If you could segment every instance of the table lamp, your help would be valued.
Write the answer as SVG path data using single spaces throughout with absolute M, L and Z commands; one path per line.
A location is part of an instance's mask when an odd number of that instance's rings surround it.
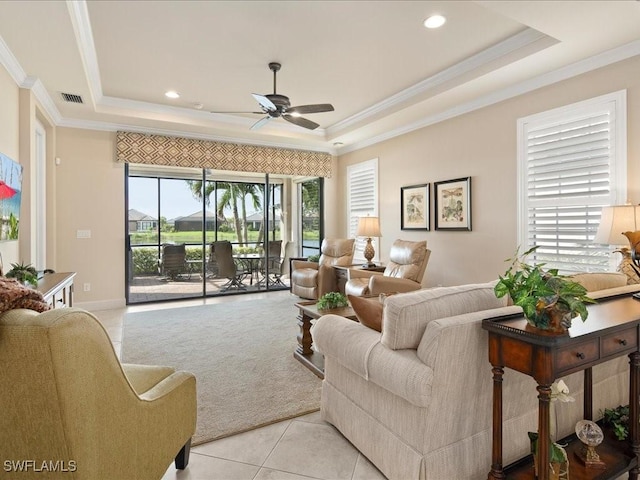
M 598 229 L 593 241 L 597 243 L 619 246 L 619 248 L 613 251 L 622 253 L 622 259 L 616 271 L 626 274 L 632 284 L 639 283 L 640 279 L 634 269 L 629 247 L 630 243 L 630 239 L 625 234 L 636 232 L 640 229 L 640 205 L 617 205 L 602 208 L 601 219 Z
M 357 230 L 357 235 L 360 236 L 367 237 L 367 242 L 364 251 L 364 256 L 368 263 L 362 266 L 368 268 L 375 267 L 375 265 L 372 261 L 375 255 L 375 251 L 372 244 L 372 237 L 381 237 L 379 217 L 372 217 L 368 216 L 366 217 L 360 217 Z

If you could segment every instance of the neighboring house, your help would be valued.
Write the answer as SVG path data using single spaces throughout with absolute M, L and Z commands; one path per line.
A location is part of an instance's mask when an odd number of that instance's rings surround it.
M 202 212 L 198 211 L 190 215 L 179 217 L 173 219 L 175 231 L 202 231 Z M 226 223 L 226 219 L 223 217 L 217 217 L 211 212 L 206 212 L 206 223 L 205 227 L 206 231 L 215 231 L 218 225 Z
M 257 212 L 247 216 L 247 220 L 248 228 L 255 231 L 259 230 L 263 222 L 263 212 Z M 269 223 L 268 230 L 273 230 L 274 220 L 278 226 L 280 221 L 281 215 L 280 210 L 276 210 L 276 218 L 270 218 Z
M 128 214 L 128 224 L 129 232 L 143 232 L 157 230 L 158 226 L 158 220 L 149 215 L 141 212 L 135 209 L 129 209 Z

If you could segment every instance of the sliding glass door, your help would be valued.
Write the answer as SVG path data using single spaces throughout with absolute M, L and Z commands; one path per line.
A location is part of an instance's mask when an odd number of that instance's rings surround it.
M 289 288 L 281 267 L 284 261 L 282 200 L 284 181 L 264 175 L 242 176 L 235 174 L 189 169 L 176 169 L 129 166 L 127 172 L 127 248 L 128 252 L 127 303 L 134 303 L 281 289 Z

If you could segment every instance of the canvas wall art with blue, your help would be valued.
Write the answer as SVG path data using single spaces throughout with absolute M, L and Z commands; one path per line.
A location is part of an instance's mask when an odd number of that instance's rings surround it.
M 19 221 L 21 202 L 23 167 L 18 163 L 0 152 L 0 219 L 1 223 L 0 234 L 0 241 L 11 240 L 17 240 L 19 231 Z

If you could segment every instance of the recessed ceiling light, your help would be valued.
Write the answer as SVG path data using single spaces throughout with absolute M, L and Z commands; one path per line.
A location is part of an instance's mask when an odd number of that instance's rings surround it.
M 429 17 L 424 21 L 424 26 L 431 29 L 438 28 L 445 24 L 446 20 L 444 16 L 436 14 Z
M 334 142 L 333 145 L 337 147 L 342 146 L 345 144 L 342 142 Z
M 180 97 L 179 93 L 175 92 L 177 91 L 170 90 L 165 93 L 165 96 L 169 98 L 176 99 Z

